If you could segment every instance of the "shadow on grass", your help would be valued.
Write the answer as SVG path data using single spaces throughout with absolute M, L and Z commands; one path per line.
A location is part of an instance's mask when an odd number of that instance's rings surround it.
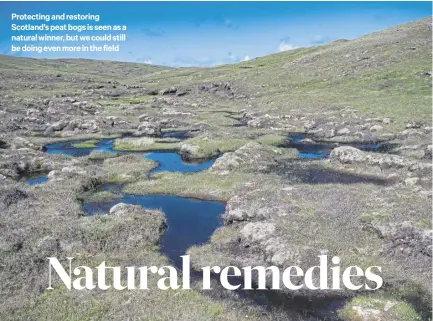
M 392 182 L 386 179 L 371 175 L 364 175 L 353 173 L 347 173 L 322 166 L 319 164 L 314 164 L 306 160 L 302 160 L 289 163 L 286 163 L 281 166 L 274 169 L 274 172 L 280 176 L 296 183 L 307 184 L 355 184 L 362 183 L 380 185 L 390 185 Z
M 306 296 L 290 294 L 280 290 L 260 290 L 256 289 L 250 290 L 243 290 L 244 284 L 244 280 L 239 277 L 230 276 L 229 282 L 234 285 L 241 284 L 240 289 L 233 291 L 226 290 L 218 281 L 219 277 L 216 273 L 211 274 L 211 283 L 212 291 L 202 291 L 202 293 L 215 300 L 227 299 L 230 298 L 236 301 L 243 301 L 247 304 L 264 308 L 267 312 L 283 315 L 289 320 L 298 320 L 301 316 L 301 320 L 340 321 L 338 314 L 338 310 L 344 306 L 348 299 L 342 295 L 312 296 Z M 200 282 L 200 273 L 193 271 L 193 280 Z
M 345 143 L 319 141 L 312 135 L 300 133 L 289 134 L 288 139 L 277 147 L 286 148 L 295 148 L 299 151 L 302 158 L 315 159 L 328 158 L 334 148 L 342 146 L 349 146 L 357 148 L 365 152 L 369 152 L 385 154 L 392 154 L 392 150 L 402 145 L 389 142 L 387 141 L 373 141 Z M 314 142 L 304 142 L 303 139 L 312 139 Z

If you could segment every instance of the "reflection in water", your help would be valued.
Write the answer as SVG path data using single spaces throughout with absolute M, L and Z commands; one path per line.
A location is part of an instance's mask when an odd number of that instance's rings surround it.
M 328 158 L 333 149 L 339 146 L 345 146 L 349 145 L 360 149 L 361 150 L 371 152 L 381 152 L 386 151 L 390 148 L 387 144 L 383 143 L 356 143 L 348 144 L 326 143 L 319 143 L 312 141 L 303 141 L 308 139 L 308 135 L 304 134 L 298 134 L 291 136 L 291 141 L 292 142 L 283 147 L 296 148 L 299 152 L 300 158 L 307 159 L 321 159 Z
M 48 179 L 48 178 L 45 174 L 44 176 L 29 178 L 26 179 L 26 183 L 30 185 L 39 185 L 47 181 Z
M 72 146 L 78 143 L 83 142 L 83 140 L 77 141 L 73 141 L 61 142 L 50 144 L 45 145 L 45 151 L 49 154 L 62 154 L 77 157 L 85 156 L 89 155 L 93 151 L 104 151 L 108 152 L 117 153 L 117 152 L 113 150 L 113 139 L 104 139 L 99 141 L 96 147 L 87 148 L 79 148 Z
M 219 202 L 198 200 L 173 196 L 157 195 L 135 195 L 125 194 L 121 200 L 103 203 L 88 203 L 83 205 L 83 210 L 89 215 L 94 215 L 98 213 L 107 213 L 111 207 L 120 202 L 137 205 L 150 209 L 160 209 L 165 213 L 168 223 L 168 229 L 162 240 L 162 252 L 168 256 L 176 265 L 180 265 L 180 256 L 184 254 L 189 247 L 207 242 L 214 231 L 220 224 L 219 216 L 224 212 L 225 205 Z M 159 166 L 150 173 L 168 171 L 185 173 L 202 171 L 213 165 L 214 159 L 201 163 L 185 163 L 179 154 L 172 152 L 153 152 L 143 155 L 149 159 L 158 162 Z M 79 148 L 72 146 L 78 141 L 50 144 L 46 146 L 46 152 L 53 154 L 63 154 L 76 157 L 89 155 L 93 150 L 111 152 L 115 153 L 112 139 L 106 139 L 98 142 L 97 146 L 93 148 Z M 103 190 L 118 190 L 118 185 L 106 185 Z M 124 152 L 119 154 L 132 154 Z
M 198 172 L 206 169 L 212 166 L 215 160 L 211 160 L 201 163 L 189 163 L 183 162 L 181 157 L 179 154 L 171 152 L 153 152 L 145 155 L 146 158 L 150 159 L 159 163 L 159 166 L 152 171 L 151 173 L 161 172 L 166 171 L 187 173 L 185 172 Z
M 174 152 L 153 152 L 145 154 L 139 153 L 134 153 L 134 154 L 141 155 L 151 160 L 158 162 L 159 166 L 150 173 L 166 171 L 187 173 L 185 172 L 196 172 L 204 170 L 212 166 L 215 160 L 210 160 L 200 163 L 188 163 L 183 161 L 180 155 Z M 46 152 L 50 154 L 62 154 L 76 157 L 87 156 L 93 151 L 102 151 L 121 154 L 133 154 L 132 152 L 124 152 L 124 153 L 113 150 L 113 139 L 105 139 L 98 142 L 97 146 L 92 148 L 79 148 L 72 146 L 81 141 L 72 141 L 49 144 L 45 146 Z
M 161 250 L 165 254 L 174 262 L 177 267 L 180 267 L 181 261 L 180 255 L 184 255 L 189 247 L 207 242 L 214 231 L 221 223 L 219 217 L 224 211 L 225 207 L 223 203 L 212 201 L 206 201 L 172 196 L 132 195 L 126 193 L 122 199 L 107 203 L 96 204 L 92 203 L 84 204 L 83 209 L 87 215 L 94 215 L 100 213 L 107 213 L 111 207 L 120 202 L 141 206 L 147 209 L 159 209 L 163 211 L 167 217 L 168 229 L 164 235 L 161 246 Z
M 190 137 L 188 133 L 190 133 L 187 131 L 171 131 L 163 133 L 162 138 L 175 138 L 181 140 L 182 140 L 186 139 Z

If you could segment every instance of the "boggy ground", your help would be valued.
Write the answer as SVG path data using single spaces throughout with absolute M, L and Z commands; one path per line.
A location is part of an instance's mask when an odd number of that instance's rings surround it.
M 105 260 L 113 265 L 160 265 L 168 263 L 157 247 L 165 226 L 164 214 L 131 207 L 125 212 L 92 217 L 83 216 L 81 200 L 106 200 L 117 195 L 94 193 L 103 183 L 121 183 L 124 192 L 139 194 L 168 194 L 226 201 L 223 226 L 215 232 L 209 243 L 189 249 L 194 265 L 276 265 L 282 268 L 292 264 L 309 267 L 319 252 L 340 256 L 344 265 L 382 265 L 385 283 L 382 290 L 374 293 L 300 291 L 295 294 L 311 301 L 346 302 L 331 318 L 347 320 L 426 320 L 430 318 L 431 282 L 431 19 L 425 19 L 348 41 L 342 40 L 318 47 L 304 48 L 217 68 L 172 68 L 125 63 L 84 60 L 39 60 L 0 56 L 0 177 L 1 181 L 0 288 L 2 320 L 235 320 L 307 320 L 311 318 L 289 309 L 270 310 L 254 305 L 240 294 L 219 291 L 210 295 L 197 289 L 192 291 L 102 292 L 47 291 L 46 256 L 76 256 L 78 263 L 93 265 Z M 92 147 L 99 138 L 115 138 L 114 148 L 120 152 L 163 150 L 177 151 L 186 159 L 195 160 L 221 156 L 209 170 L 187 174 L 165 172 L 146 175 L 158 165 L 137 155 L 118 156 L 101 152 L 78 158 L 43 153 L 43 144 L 65 140 L 82 140 L 78 147 Z M 298 133 L 305 134 L 304 144 L 328 143 L 335 147 L 328 160 L 301 160 L 296 150 L 290 148 Z M 21 178 L 36 173 L 49 173 L 47 182 L 37 186 L 28 186 Z M 357 146 L 362 143 L 383 143 L 382 153 L 362 151 L 341 144 Z M 163 135 L 172 131 L 186 132 L 181 138 Z

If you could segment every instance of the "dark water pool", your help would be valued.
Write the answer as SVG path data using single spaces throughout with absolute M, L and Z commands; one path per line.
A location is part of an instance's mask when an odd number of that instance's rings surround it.
M 299 152 L 300 158 L 307 159 L 321 159 L 328 158 L 333 149 L 339 145 L 331 143 L 317 143 L 303 142 L 304 139 L 309 138 L 305 135 L 300 134 L 292 136 L 292 142 L 285 147 L 296 148 Z M 382 143 L 366 143 L 364 144 L 340 144 L 339 146 L 349 145 L 358 148 L 364 151 L 375 152 L 386 151 L 386 144 Z
M 207 169 L 211 167 L 215 160 L 210 160 L 205 162 L 199 163 L 194 163 L 184 162 L 179 154 L 172 152 L 153 152 L 145 155 L 145 157 L 151 160 L 158 162 L 159 166 L 150 172 L 153 173 L 167 171 L 184 173 L 191 172 L 198 172 Z
M 171 196 L 135 195 L 125 194 L 123 198 L 112 202 L 99 204 L 89 203 L 83 205 L 83 209 L 87 215 L 94 215 L 100 213 L 107 213 L 111 207 L 120 202 L 141 206 L 148 209 L 159 209 L 163 211 L 167 217 L 168 229 L 164 235 L 161 246 L 162 252 L 170 258 L 178 268 L 181 264 L 180 256 L 184 254 L 189 247 L 207 242 L 214 231 L 221 224 L 219 216 L 226 210 L 224 203 Z
M 136 195 L 124 194 L 122 199 L 111 202 L 101 203 L 91 203 L 83 204 L 83 209 L 87 215 L 94 215 L 100 213 L 108 213 L 111 207 L 120 202 L 137 205 L 150 209 L 161 209 L 167 217 L 168 229 L 163 238 L 161 246 L 162 252 L 172 260 L 177 267 L 181 261 L 180 256 L 184 254 L 189 247 L 207 242 L 214 231 L 221 223 L 219 218 L 225 209 L 225 205 L 219 202 L 161 195 Z M 159 166 L 149 174 L 166 171 L 186 173 L 203 171 L 213 165 L 214 160 L 198 163 L 190 163 L 184 162 L 179 154 L 172 152 L 153 152 L 141 155 L 151 160 L 158 162 Z M 77 157 L 89 155 L 94 150 L 117 153 L 113 149 L 113 139 L 106 139 L 100 141 L 95 148 L 78 148 L 73 146 L 77 141 L 57 143 L 46 145 L 46 152 L 53 154 L 63 154 Z M 118 185 L 106 185 L 104 190 L 119 189 Z M 165 136 L 180 138 L 178 133 L 174 136 Z M 46 176 L 38 179 L 46 181 Z M 125 152 L 119 154 L 131 154 Z
M 147 154 L 137 153 L 134 154 L 142 155 L 151 160 L 158 162 L 159 166 L 150 173 L 166 171 L 186 173 L 189 172 L 196 172 L 204 170 L 212 166 L 215 160 L 210 160 L 203 162 L 196 163 L 184 162 L 179 154 L 172 152 L 152 152 Z M 46 152 L 50 154 L 62 154 L 76 157 L 87 156 L 93 151 L 102 151 L 121 154 L 131 154 L 131 152 L 118 152 L 113 149 L 113 139 L 105 139 L 98 142 L 97 146 L 92 148 L 79 148 L 72 146 L 81 141 L 72 141 L 55 143 L 46 145 L 45 148 Z
M 45 175 L 41 176 L 37 176 L 29 177 L 24 178 L 25 182 L 30 185 L 39 185 L 47 181 L 48 179 L 49 178 Z
M 164 132 L 162 136 L 164 138 L 175 138 L 180 140 L 184 140 L 185 139 L 190 138 L 188 131 L 167 131 L 169 132 Z
M 93 151 L 104 151 L 114 153 L 118 153 L 113 150 L 113 146 L 114 140 L 112 139 L 104 139 L 99 141 L 96 147 L 88 148 L 82 148 L 74 147 L 73 145 L 78 143 L 83 142 L 83 140 L 77 141 L 71 141 L 61 142 L 50 144 L 45 145 L 45 151 L 49 154 L 62 154 L 71 156 L 76 157 L 87 156 Z

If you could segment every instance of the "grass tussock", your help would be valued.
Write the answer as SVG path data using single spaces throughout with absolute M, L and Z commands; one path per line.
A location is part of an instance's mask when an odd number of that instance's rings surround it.
M 94 139 L 90 140 L 89 140 L 78 143 L 73 144 L 72 146 L 76 148 L 95 148 L 99 142 L 98 140 Z
M 140 138 L 124 138 L 115 140 L 114 145 L 114 149 L 118 151 L 140 151 L 144 152 L 151 151 L 175 151 L 180 149 L 180 145 L 177 139 L 171 138 L 162 138 L 156 139 L 148 137 L 142 137 Z
M 197 149 L 192 153 L 188 154 L 189 159 L 202 159 L 211 158 L 223 153 L 234 151 L 239 148 L 248 143 L 249 139 L 235 138 L 228 138 L 224 139 L 220 138 L 216 139 L 198 138 L 193 138 L 182 142 L 187 143 L 197 147 Z
M 109 183 L 121 183 L 130 182 L 146 176 L 149 171 L 157 167 L 157 163 L 148 159 L 143 156 L 135 155 L 125 155 L 117 157 L 106 159 L 103 164 L 103 181 Z
M 230 196 L 238 185 L 244 182 L 248 179 L 248 175 L 240 173 L 234 173 L 228 176 L 221 176 L 204 171 L 204 172 L 188 174 L 165 172 L 155 174 L 150 178 L 138 181 L 128 185 L 124 188 L 124 192 L 132 194 L 157 194 L 174 195 L 204 199 L 208 199 L 226 201 Z
M 88 159 L 91 160 L 96 161 L 100 160 L 104 160 L 109 158 L 113 158 L 119 156 L 118 153 L 115 153 L 103 151 L 93 151 L 89 154 Z
M 257 141 L 262 144 L 266 145 L 277 146 L 277 147 L 283 144 L 287 138 L 288 137 L 286 137 L 282 135 L 271 134 L 268 134 L 261 136 L 255 141 Z

